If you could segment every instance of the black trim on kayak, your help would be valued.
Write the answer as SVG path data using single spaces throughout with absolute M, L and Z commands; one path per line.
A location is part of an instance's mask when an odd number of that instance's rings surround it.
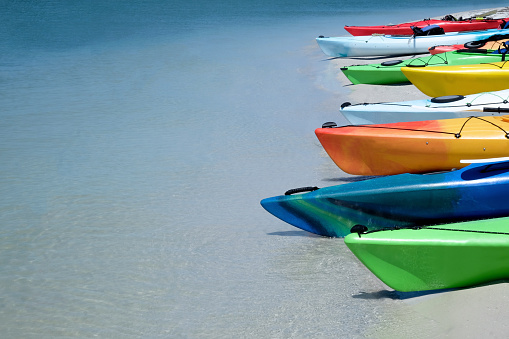
M 337 127 L 337 124 L 334 122 L 327 122 L 322 124 L 322 128 L 333 128 Z
M 399 130 L 406 131 L 425 132 L 441 134 L 447 134 L 454 135 L 456 139 L 461 137 L 461 133 L 464 128 L 469 121 L 473 119 L 477 119 L 483 121 L 496 127 L 502 131 L 507 139 L 509 139 L 509 133 L 501 127 L 494 123 L 486 120 L 481 117 L 475 116 L 469 116 L 463 124 L 458 132 L 435 131 L 431 130 L 426 130 L 406 128 L 391 127 L 387 126 L 371 125 L 348 125 L 336 127 L 331 127 L 334 128 L 355 127 L 362 128 L 360 127 L 378 129 Z
M 505 136 L 508 140 L 509 138 L 509 133 L 503 129 L 503 128 L 492 122 L 486 120 L 481 117 L 469 117 L 464 123 L 461 128 L 459 132 L 455 135 L 457 139 L 461 137 L 461 132 L 465 126 L 471 119 L 475 118 L 490 124 L 498 128 L 505 133 Z
M 504 113 L 509 113 L 509 108 L 505 108 L 497 107 L 496 108 L 490 107 L 484 107 L 483 110 L 483 112 L 487 112 Z
M 351 106 L 360 106 L 365 105 L 363 106 L 372 105 L 384 105 L 391 106 L 406 107 L 410 107 L 413 105 L 407 104 L 398 103 L 386 102 L 380 102 L 376 103 L 363 103 L 351 104 Z M 472 104 L 472 102 L 469 102 L 463 105 L 449 105 L 445 107 L 451 107 L 451 108 L 464 106 L 471 107 L 500 104 L 500 103 L 507 104 L 509 100 L 505 99 L 504 99 L 499 102 L 493 102 L 476 104 Z M 438 109 L 441 107 L 433 107 Z M 492 95 L 494 93 L 488 92 Z M 500 96 L 499 97 L 502 99 Z
M 500 65 L 492 63 L 486 63 L 488 64 L 496 67 L 500 69 L 503 69 L 505 65 L 508 61 L 503 61 L 502 65 L 498 66 Z
M 299 188 L 291 189 L 285 192 L 285 195 L 290 195 L 298 193 L 309 192 L 311 192 L 319 189 L 318 187 L 314 186 L 309 186 L 307 187 L 303 187 Z
M 463 95 L 447 95 L 449 96 L 445 96 L 435 97 L 430 100 L 430 101 L 434 103 L 447 103 L 456 101 L 461 100 L 465 98 Z
M 487 49 L 469 48 L 465 49 L 458 49 L 457 52 L 461 53 L 465 53 L 482 54 L 488 54 L 488 51 Z M 489 52 L 490 54 L 491 52 L 491 51 Z
M 386 61 L 381 63 L 382 66 L 391 66 L 399 64 L 403 62 L 403 60 L 389 60 L 391 61 Z
M 505 232 L 501 232 L 485 231 L 470 230 L 454 229 L 442 228 L 431 226 L 430 227 L 426 227 L 426 229 L 440 230 L 447 231 L 469 232 L 474 233 L 496 234 L 507 235 L 509 235 L 509 233 Z
M 398 227 L 399 226 L 391 227 L 386 227 L 378 229 L 368 231 L 367 227 L 363 225 L 356 225 L 351 228 L 350 233 L 357 233 L 361 238 L 361 235 L 366 235 L 372 233 L 380 232 L 385 231 L 392 231 L 405 229 L 416 230 L 426 229 L 429 230 L 454 231 L 458 232 L 481 233 L 486 234 L 509 235 L 509 233 L 505 232 L 484 231 L 472 230 L 458 229 L 454 229 L 432 226 L 434 225 L 426 226 L 420 226 Z
M 463 45 L 467 50 L 470 49 L 477 49 L 484 46 L 488 41 L 478 40 L 480 41 L 472 41 L 468 42 Z

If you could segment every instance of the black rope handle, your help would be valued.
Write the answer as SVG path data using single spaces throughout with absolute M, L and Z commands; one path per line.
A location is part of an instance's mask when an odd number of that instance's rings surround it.
M 307 187 L 303 187 L 299 188 L 291 189 L 285 192 L 285 195 L 290 195 L 298 193 L 309 192 L 311 192 L 319 189 L 318 187 L 314 186 L 309 186 Z

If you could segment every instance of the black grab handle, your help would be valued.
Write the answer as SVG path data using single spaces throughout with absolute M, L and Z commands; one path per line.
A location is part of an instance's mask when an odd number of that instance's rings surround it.
M 316 191 L 314 190 L 318 190 L 319 188 L 315 186 L 309 186 L 307 187 L 303 187 L 299 188 L 291 189 L 285 192 L 285 195 L 290 195 L 298 193 Z
M 509 113 L 509 108 L 493 107 L 484 107 L 483 110 L 483 112 L 492 112 L 505 113 Z

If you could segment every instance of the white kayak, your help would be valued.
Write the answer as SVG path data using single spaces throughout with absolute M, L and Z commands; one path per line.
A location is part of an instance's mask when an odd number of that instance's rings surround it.
M 332 57 L 352 57 L 375 56 L 387 56 L 406 55 L 428 53 L 430 47 L 438 45 L 452 45 L 463 44 L 472 41 L 484 39 L 501 33 L 501 29 L 488 29 L 490 30 L 474 31 L 452 32 L 436 35 L 414 36 L 379 35 L 363 36 L 325 37 L 321 36 L 315 39 L 319 46 L 326 55 Z
M 342 104 L 340 111 L 345 118 L 353 125 L 376 124 L 399 122 L 434 120 L 458 118 L 462 118 L 471 116 L 504 115 L 509 114 L 509 89 L 505 90 L 473 94 L 465 96 L 459 95 L 448 96 L 428 99 L 397 102 L 352 104 L 348 103 Z

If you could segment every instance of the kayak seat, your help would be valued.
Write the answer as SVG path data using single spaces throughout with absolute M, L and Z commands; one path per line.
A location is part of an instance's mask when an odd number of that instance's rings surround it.
M 437 25 L 429 25 L 422 28 L 420 28 L 415 26 L 411 26 L 412 29 L 414 33 L 414 36 L 419 36 L 438 35 L 445 34 L 445 33 L 444 29 Z
M 487 41 L 485 40 L 481 40 L 477 41 L 471 41 L 464 44 L 464 47 L 468 49 L 477 49 L 484 46 L 485 45 Z
M 455 16 L 450 15 L 446 15 L 440 20 L 449 21 L 457 21 L 459 20 L 454 17 Z M 461 17 L 460 20 L 462 19 Z

